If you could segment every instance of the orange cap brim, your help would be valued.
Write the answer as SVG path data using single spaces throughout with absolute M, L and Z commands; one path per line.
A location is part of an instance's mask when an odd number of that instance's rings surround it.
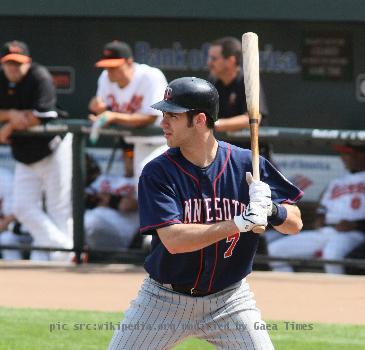
M 117 67 L 123 64 L 126 60 L 125 58 L 119 58 L 117 59 L 103 59 L 99 61 L 95 64 L 96 67 L 101 68 L 112 68 Z
M 333 149 L 338 152 L 341 153 L 345 153 L 349 154 L 354 152 L 354 150 L 351 146 L 335 144 L 334 146 L 333 144 Z
M 133 158 L 134 154 L 134 151 L 130 149 L 126 149 L 125 151 L 124 149 L 124 155 L 128 158 Z
M 10 61 L 14 61 L 20 63 L 28 63 L 32 61 L 31 57 L 24 55 L 20 54 L 16 54 L 15 53 L 11 54 L 8 54 L 1 58 L 1 63 L 7 62 Z

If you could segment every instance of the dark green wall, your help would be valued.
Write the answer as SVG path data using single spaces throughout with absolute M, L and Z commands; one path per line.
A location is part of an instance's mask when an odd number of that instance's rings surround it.
M 307 0 L 303 1 L 293 0 L 231 0 L 227 1 L 215 0 L 102 0 L 0 0 L 0 14 L 15 16 L 61 16 L 72 17 L 76 16 L 91 17 L 147 17 L 174 18 L 237 19 L 253 20 L 252 19 L 328 21 L 365 21 L 365 2 L 361 0 Z
M 178 69 L 171 69 L 171 63 L 165 62 L 164 71 L 169 79 L 184 75 L 193 75 L 206 77 L 207 73 L 203 68 L 206 49 L 202 45 L 218 37 L 232 35 L 239 37 L 246 31 L 253 31 L 259 34 L 261 50 L 267 53 L 272 50 L 271 54 L 260 62 L 263 66 L 262 77 L 271 114 L 271 125 L 282 126 L 360 129 L 365 129 L 365 103 L 357 101 L 355 80 L 358 74 L 365 73 L 365 33 L 363 23 L 271 21 L 160 19 L 93 18 L 31 17 L 0 17 L 0 42 L 15 38 L 27 41 L 31 47 L 34 60 L 49 66 L 73 66 L 76 74 L 76 84 L 74 94 L 59 96 L 60 103 L 76 117 L 87 116 L 87 105 L 89 98 L 95 93 L 96 83 L 99 72 L 93 66 L 105 42 L 115 39 L 128 41 L 134 47 L 137 42 L 144 42 L 153 49 L 171 49 L 174 44 L 180 47 L 195 63 L 196 70 L 189 66 Z M 353 53 L 353 74 L 351 81 L 312 81 L 304 80 L 300 71 L 300 62 L 303 34 L 308 31 L 348 33 L 352 37 Z M 148 63 L 158 63 L 155 59 L 157 51 L 151 51 Z M 136 55 L 137 60 L 147 56 Z M 174 57 L 175 63 L 179 63 L 179 57 Z M 272 65 L 273 59 L 277 64 Z

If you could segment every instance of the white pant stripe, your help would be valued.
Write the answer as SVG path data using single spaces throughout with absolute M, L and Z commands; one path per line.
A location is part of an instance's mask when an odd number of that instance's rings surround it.
M 207 340 L 220 349 L 273 350 L 267 331 L 253 329 L 254 322 L 262 322 L 259 310 L 255 307 L 255 302 L 245 281 L 236 284 L 218 293 L 200 298 L 193 297 L 177 293 L 167 288 L 161 286 L 150 278 L 146 278 L 136 299 L 126 313 L 125 318 L 121 323 L 120 329 L 116 331 L 110 345 L 109 350 L 132 349 L 149 349 L 164 350 L 169 349 L 189 336 L 194 336 Z M 146 327 L 137 329 L 132 326 L 142 324 Z M 236 324 L 241 324 L 242 328 L 237 328 Z

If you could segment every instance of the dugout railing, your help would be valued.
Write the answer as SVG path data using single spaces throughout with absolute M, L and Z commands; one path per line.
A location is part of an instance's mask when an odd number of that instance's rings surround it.
M 61 251 L 74 251 L 76 256 L 75 262 L 80 265 L 83 261 L 82 254 L 91 252 L 85 247 L 84 230 L 84 181 L 86 172 L 85 165 L 85 151 L 91 129 L 91 123 L 84 119 L 70 119 L 36 126 L 26 131 L 16 132 L 20 135 L 38 134 L 45 135 L 53 135 L 70 132 L 73 134 L 72 156 L 72 196 L 73 216 L 74 248 L 70 250 L 50 247 L 40 247 L 32 246 L 32 250 Z M 331 145 L 349 142 L 360 145 L 365 144 L 365 131 L 359 130 L 319 129 L 278 127 L 260 127 L 260 141 L 266 142 L 273 146 L 275 152 L 298 154 L 302 153 L 331 154 Z M 290 259 L 256 254 L 255 263 L 267 263 L 271 261 L 286 261 L 295 266 L 321 267 L 325 264 L 340 264 L 346 266 L 365 269 L 365 260 L 359 259 L 327 260 L 312 258 L 300 258 Z M 157 127 L 132 128 L 115 126 L 100 130 L 101 139 L 130 136 L 137 136 L 148 137 L 154 135 L 161 135 L 161 129 Z M 101 253 L 110 254 L 114 262 L 137 263 L 142 263 L 146 253 L 139 249 L 118 249 L 114 250 L 93 250 L 94 253 Z M 249 130 L 243 130 L 238 132 L 218 133 L 217 137 L 222 140 L 231 141 L 249 140 Z M 303 217 L 310 215 L 315 203 L 305 202 L 299 205 L 304 212 Z M 0 245 L 1 249 L 29 249 L 29 246 L 11 246 Z

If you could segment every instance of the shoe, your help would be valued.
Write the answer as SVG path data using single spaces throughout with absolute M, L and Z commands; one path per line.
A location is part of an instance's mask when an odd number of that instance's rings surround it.
M 83 264 L 87 264 L 89 261 L 89 256 L 88 252 L 85 252 L 81 254 L 81 263 Z M 74 254 L 72 259 L 71 261 L 75 264 L 77 263 L 76 258 L 76 254 Z

